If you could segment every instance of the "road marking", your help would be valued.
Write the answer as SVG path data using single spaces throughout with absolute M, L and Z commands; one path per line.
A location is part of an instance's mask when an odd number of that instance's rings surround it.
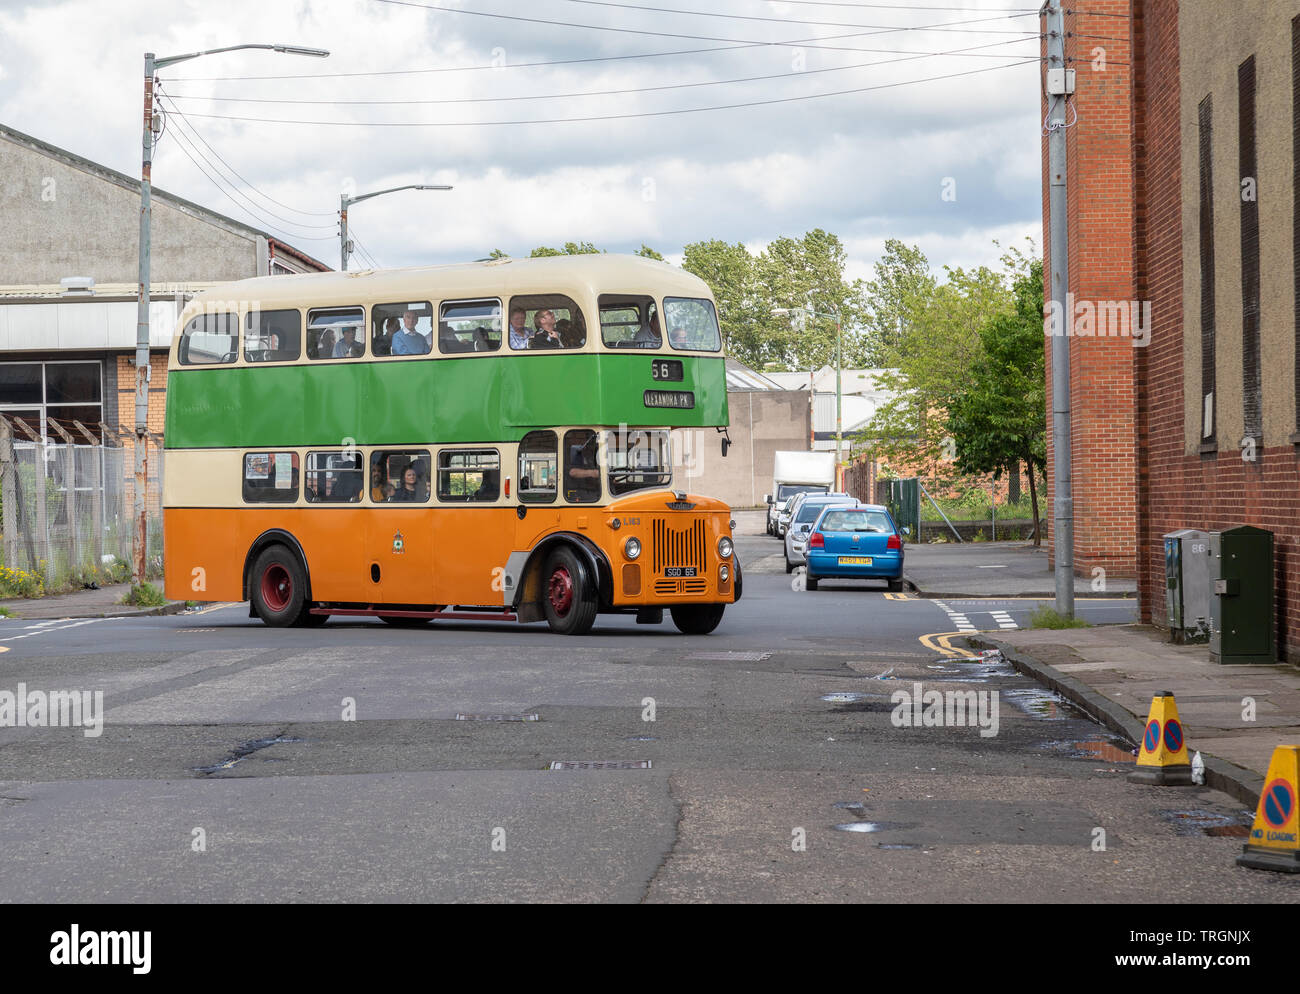
M 905 593 L 893 593 L 887 592 L 883 595 L 885 599 L 899 601 L 913 600 L 914 598 Z
M 1018 625 L 1007 611 L 1002 611 L 994 610 L 989 612 L 993 619 L 998 625 L 1000 629 L 1017 629 Z
M 124 620 L 123 616 L 109 618 L 95 618 L 76 621 L 69 619 L 61 619 L 57 621 L 47 621 L 25 627 L 29 634 L 11 636 L 0 640 L 4 642 L 13 641 L 65 630 L 99 622 Z M 67 624 L 61 624 L 61 622 L 72 622 Z M 59 627 L 49 627 L 55 625 Z
M 966 615 L 952 609 L 946 603 L 936 600 L 932 602 L 945 613 L 955 628 L 964 633 L 973 633 L 978 630 L 971 623 Z
M 226 608 L 238 606 L 239 602 L 218 602 L 201 609 L 191 612 L 191 616 L 199 615 Z
M 968 634 L 963 632 L 950 632 L 946 633 L 931 633 L 917 638 L 927 649 L 947 657 L 964 657 L 970 655 L 970 651 L 954 648 L 951 644 L 951 639 Z

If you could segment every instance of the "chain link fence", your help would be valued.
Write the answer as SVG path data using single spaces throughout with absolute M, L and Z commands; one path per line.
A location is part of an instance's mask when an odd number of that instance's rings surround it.
M 45 432 L 13 415 L 0 415 L 0 556 L 0 596 L 28 596 L 79 588 L 94 583 L 123 581 L 130 578 L 135 527 L 134 433 L 104 425 L 46 419 Z M 147 574 L 151 578 L 161 577 L 163 557 L 162 498 L 163 464 L 161 438 L 151 434 L 146 439 L 149 476 L 145 502 L 147 513 Z

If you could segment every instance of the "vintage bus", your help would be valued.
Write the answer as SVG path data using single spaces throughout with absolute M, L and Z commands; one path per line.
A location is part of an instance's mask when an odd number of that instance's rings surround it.
M 601 612 L 635 614 L 638 623 L 661 624 L 666 608 L 679 631 L 711 633 L 743 588 L 726 504 L 688 491 L 674 476 L 674 429 L 727 427 L 726 379 L 715 305 L 706 283 L 678 268 L 633 256 L 591 255 L 392 270 L 266 277 L 240 281 L 195 297 L 181 315 L 170 355 L 166 400 L 164 514 L 167 596 L 177 599 L 250 602 L 250 613 L 272 626 L 323 624 L 331 615 L 371 615 L 393 624 L 416 625 L 439 617 L 545 621 L 555 633 L 585 634 Z

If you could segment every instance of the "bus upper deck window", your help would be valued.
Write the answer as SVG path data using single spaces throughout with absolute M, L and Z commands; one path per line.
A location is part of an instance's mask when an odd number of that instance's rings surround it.
M 178 346 L 178 359 L 181 364 L 189 365 L 227 364 L 236 362 L 239 337 L 237 315 L 230 313 L 210 313 L 197 315 L 187 323 Z
M 538 351 L 582 348 L 586 342 L 586 323 L 582 310 L 571 297 L 558 293 L 519 295 L 511 297 L 508 326 L 510 346 L 515 351 Z
M 356 358 L 364 355 L 365 350 L 364 333 L 364 312 L 361 307 L 314 310 L 309 312 L 307 335 L 307 351 L 309 359 L 318 360 Z
M 603 344 L 609 348 L 630 349 L 658 349 L 664 344 L 658 311 L 653 297 L 634 294 L 601 294 L 598 299 Z
M 696 298 L 677 298 L 669 297 L 664 300 L 665 326 L 667 330 L 669 343 L 674 349 L 717 352 L 721 350 L 721 337 L 715 308 L 711 300 Z
M 276 310 L 272 311 L 250 311 L 247 316 L 244 347 L 245 359 L 249 362 L 280 362 L 297 360 L 301 353 L 301 316 L 298 310 Z

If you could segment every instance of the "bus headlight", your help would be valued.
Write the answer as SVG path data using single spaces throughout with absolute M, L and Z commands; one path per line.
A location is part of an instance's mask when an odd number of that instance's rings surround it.
M 640 540 L 633 536 L 628 538 L 624 545 L 624 553 L 627 559 L 632 560 L 636 560 L 641 553 L 641 545 Z
M 721 564 L 719 568 L 719 580 L 722 584 L 728 582 L 730 575 L 729 567 L 725 564 Z
M 732 556 L 734 549 L 732 540 L 726 536 L 722 536 L 718 542 L 717 549 L 719 557 L 723 559 L 728 559 Z

